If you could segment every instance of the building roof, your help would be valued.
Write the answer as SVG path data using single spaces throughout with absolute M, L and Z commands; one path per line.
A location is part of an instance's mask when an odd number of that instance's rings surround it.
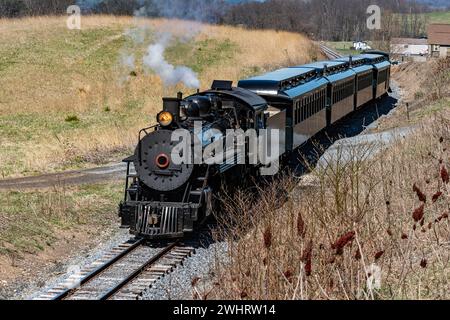
M 411 45 L 428 45 L 428 40 L 426 39 L 408 38 L 392 38 L 391 40 L 391 44 Z
M 428 43 L 432 45 L 450 45 L 450 24 L 430 24 L 428 27 Z

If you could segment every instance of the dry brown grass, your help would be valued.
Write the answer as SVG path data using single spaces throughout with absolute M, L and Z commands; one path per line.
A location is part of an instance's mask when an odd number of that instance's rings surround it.
M 316 169 L 300 183 L 287 179 L 264 191 L 261 201 L 255 205 L 250 205 L 245 193 L 227 201 L 230 215 L 226 217 L 224 233 L 228 240 L 229 250 L 228 254 L 229 264 L 217 264 L 216 287 L 210 297 L 227 299 L 450 299 L 450 222 L 448 217 L 450 201 L 448 180 L 450 136 L 450 115 L 447 109 L 423 122 L 411 137 L 397 140 L 394 145 L 381 153 L 375 154 L 376 145 L 367 145 L 340 152 L 334 159 L 328 158 L 325 165 Z M 280 200 L 280 194 L 287 194 L 282 190 L 288 190 L 289 198 L 285 203 Z M 351 154 L 353 161 L 347 161 L 346 152 Z M 380 273 L 379 287 L 376 282 Z
M 404 91 L 404 101 L 410 103 L 425 103 L 435 100 L 439 100 L 450 93 L 450 58 L 444 59 L 435 59 L 425 62 L 408 62 L 393 68 L 393 77 Z
M 0 175 L 11 176 L 63 169 L 67 167 L 91 165 L 109 160 L 116 159 L 130 151 L 135 142 L 138 130 L 154 121 L 154 116 L 161 106 L 161 96 L 173 95 L 180 90 L 190 92 L 181 86 L 164 89 L 159 78 L 152 74 L 144 71 L 140 60 L 153 35 L 154 30 L 173 28 L 175 33 L 183 34 L 187 22 L 161 20 L 135 20 L 130 17 L 97 16 L 82 18 L 82 31 L 66 30 L 64 17 L 44 17 L 13 20 L 0 20 L 0 128 L 3 128 L 0 139 L 3 147 L 0 151 L 1 170 Z M 171 48 L 170 59 L 179 64 L 187 64 L 199 70 L 202 89 L 207 89 L 214 78 L 237 80 L 242 77 L 281 66 L 307 62 L 317 53 L 311 42 L 300 34 L 271 31 L 250 31 L 234 27 L 202 25 L 200 33 L 187 45 Z M 123 52 L 137 54 L 136 77 L 127 77 L 130 71 L 119 65 L 120 57 Z M 124 34 L 129 30 L 141 32 L 146 38 L 143 44 L 135 44 Z M 80 121 L 68 123 L 64 120 L 74 114 Z M 206 59 L 213 54 L 222 58 L 211 62 Z
M 450 58 L 438 60 L 434 59 L 424 63 L 409 62 L 393 68 L 393 79 L 400 88 L 402 97 L 400 105 L 394 113 L 379 123 L 378 130 L 386 130 L 391 128 L 413 126 L 411 125 L 420 124 L 423 119 L 431 116 L 435 113 L 447 109 L 449 105 L 450 91 Z
M 59 274 L 63 265 L 77 254 L 90 251 L 93 247 L 108 239 L 117 231 L 118 219 L 116 212 L 118 203 L 122 196 L 122 183 L 113 182 L 104 184 L 84 186 L 68 187 L 61 185 L 57 185 L 51 188 L 35 191 L 31 190 L 21 192 L 17 191 L 0 191 L 0 299 L 23 299 L 24 290 L 28 290 L 30 286 L 42 286 L 41 281 L 52 274 Z

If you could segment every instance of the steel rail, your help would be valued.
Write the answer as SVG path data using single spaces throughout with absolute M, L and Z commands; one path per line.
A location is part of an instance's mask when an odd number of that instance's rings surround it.
M 128 255 L 142 245 L 145 240 L 143 239 L 139 239 L 131 246 L 119 254 L 102 265 L 84 277 L 77 283 L 79 286 L 72 288 L 68 288 L 64 291 L 56 296 L 51 300 L 63 300 L 74 293 L 79 290 L 80 286 L 85 285 L 87 283 L 106 270 L 126 256 Z
M 118 284 L 110 290 L 101 296 L 98 300 L 108 300 L 116 294 L 128 284 L 135 279 L 147 269 L 157 262 L 175 248 L 179 243 L 178 241 L 168 246 L 160 252 L 145 262 L 145 263 L 124 279 Z
M 342 56 L 342 55 L 332 49 L 328 47 L 323 43 L 319 43 L 319 46 L 323 53 L 329 58 L 334 58 L 332 59 L 341 58 Z

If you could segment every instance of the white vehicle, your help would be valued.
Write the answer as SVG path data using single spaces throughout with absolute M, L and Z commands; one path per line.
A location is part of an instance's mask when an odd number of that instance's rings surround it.
M 360 51 L 369 50 L 373 49 L 365 42 L 357 41 L 358 42 L 353 42 L 353 47 L 354 49 Z

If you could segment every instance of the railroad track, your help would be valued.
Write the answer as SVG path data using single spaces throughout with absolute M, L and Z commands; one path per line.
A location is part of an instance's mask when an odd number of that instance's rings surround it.
M 147 289 L 152 287 L 158 280 L 170 273 L 186 259 L 195 253 L 195 249 L 176 241 L 160 248 L 148 246 L 144 240 L 131 240 L 112 249 L 101 258 L 88 267 L 72 275 L 64 282 L 38 297 L 34 300 L 137 300 Z
M 337 59 L 343 57 L 342 55 L 326 46 L 324 43 L 319 43 L 319 46 L 322 52 L 326 55 L 328 59 Z

